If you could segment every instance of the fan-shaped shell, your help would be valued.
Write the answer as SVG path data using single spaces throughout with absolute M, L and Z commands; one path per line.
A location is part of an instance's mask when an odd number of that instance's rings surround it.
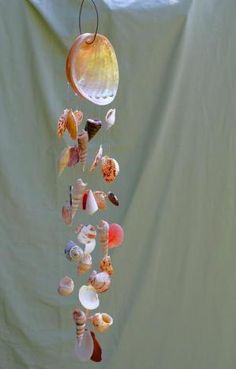
M 81 95 L 88 100 L 98 105 L 106 105 L 111 103 L 114 99 L 117 92 L 119 81 L 119 73 L 117 60 L 115 52 L 109 40 L 104 36 L 100 34 L 97 34 L 95 40 L 91 43 L 94 35 L 90 33 L 85 33 L 78 36 L 74 42 L 68 54 L 66 64 L 66 72 L 68 81 L 75 93 Z

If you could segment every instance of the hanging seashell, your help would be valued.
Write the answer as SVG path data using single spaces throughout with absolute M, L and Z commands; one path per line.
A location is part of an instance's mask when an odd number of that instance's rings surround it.
M 60 139 L 64 134 L 66 130 L 67 117 L 69 110 L 67 109 L 65 109 L 62 115 L 59 117 L 57 125 L 57 134 Z
M 90 331 L 85 331 L 85 332 L 81 340 L 76 340 L 75 347 L 75 354 L 79 359 L 80 361 L 85 362 L 89 361 L 90 360 L 92 355 L 93 355 L 94 349 L 94 342 L 91 334 Z
M 102 191 L 96 191 L 93 193 L 97 203 L 99 210 L 105 210 L 107 209 L 106 200 L 106 193 Z
M 77 211 L 81 205 L 82 201 L 83 194 L 87 186 L 88 185 L 81 180 L 83 179 L 77 179 L 75 185 L 73 189 L 72 198 L 72 218 L 74 217 Z
M 80 163 L 81 161 L 83 171 L 84 171 L 86 163 L 87 158 L 88 144 L 88 133 L 84 130 L 83 129 L 81 133 L 79 133 L 78 138 L 80 153 Z
M 97 273 L 96 271 L 93 271 L 90 276 L 88 282 L 89 284 L 93 286 L 97 293 L 101 293 L 105 292 L 109 289 L 111 282 L 111 280 L 107 272 L 101 272 Z
M 79 161 L 80 158 L 79 153 L 80 152 L 79 147 L 75 146 L 71 147 L 70 146 L 69 156 L 69 160 L 67 165 L 68 167 L 72 167 L 76 165 Z
M 78 262 L 82 259 L 84 254 L 82 249 L 78 246 L 72 241 L 69 241 L 64 251 L 66 255 L 66 258 L 70 261 L 74 261 Z
M 91 321 L 95 328 L 95 330 L 101 333 L 105 332 L 113 323 L 113 320 L 111 316 L 105 313 L 96 313 L 91 319 Z
M 89 170 L 90 172 L 94 171 L 97 166 L 101 161 L 103 153 L 103 148 L 101 144 L 99 148 L 99 149 L 96 154 L 93 162 Z
M 119 202 L 118 198 L 114 193 L 110 192 L 108 192 L 108 198 L 113 205 L 118 206 L 119 206 Z
M 74 140 L 76 140 L 78 135 L 78 126 L 77 119 L 75 115 L 72 110 L 69 110 L 68 115 L 67 113 L 67 118 L 66 127 L 69 133 L 71 138 Z
M 78 235 L 77 237 L 80 243 L 81 242 L 83 244 L 89 243 L 91 240 L 95 240 L 96 238 L 96 233 L 97 235 L 96 229 L 93 225 L 89 224 L 90 225 L 82 225 L 78 226 Z
M 98 227 L 97 226 L 99 233 L 99 241 L 103 251 L 104 251 L 105 255 L 107 255 L 108 251 L 108 246 L 109 228 L 109 223 L 104 220 L 101 220 L 101 221 Z
M 80 125 L 83 119 L 83 112 L 77 110 L 73 112 L 75 113 L 74 114 L 76 118 L 78 126 Z
M 116 117 L 116 109 L 109 109 L 105 117 L 105 124 L 104 124 L 106 129 L 108 129 L 112 127 L 115 123 Z
M 63 220 L 66 225 L 71 225 L 72 223 L 72 208 L 69 201 L 66 201 L 63 207 L 62 206 L 62 210 L 61 212 Z
M 86 243 L 85 245 L 84 252 L 86 254 L 91 254 L 94 250 L 96 246 L 96 240 L 95 239 L 91 240 L 92 241 Z
M 90 331 L 91 335 L 93 339 L 94 346 L 94 350 L 92 356 L 91 355 L 91 360 L 95 362 L 101 362 L 102 360 L 102 350 L 99 342 L 94 332 L 92 331 Z
M 111 183 L 115 180 L 119 172 L 119 166 L 118 162 L 114 159 L 107 156 L 104 156 L 102 159 L 102 171 L 103 177 L 106 182 Z
M 80 263 L 78 263 L 77 268 L 77 273 L 78 275 L 83 274 L 89 271 L 92 267 L 92 258 L 90 254 L 84 254 L 81 259 Z
M 92 286 L 83 285 L 80 289 L 78 294 L 79 300 L 81 304 L 85 309 L 92 310 L 97 309 L 99 305 L 99 299 L 97 294 L 95 290 Z
M 88 137 L 89 141 L 94 137 L 101 128 L 102 124 L 103 123 L 99 120 L 87 119 L 87 121 L 85 127 L 85 131 L 89 132 L 88 133 Z
M 100 269 L 102 272 L 106 272 L 111 276 L 113 273 L 114 272 L 112 264 L 111 257 L 108 255 L 104 257 L 103 258 L 100 263 Z
M 86 314 L 82 311 L 78 309 L 75 309 L 72 314 L 74 322 L 75 322 L 76 326 L 76 337 L 79 343 L 80 343 L 81 339 L 83 336 L 85 332 L 86 323 L 87 317 L 86 319 Z
M 119 81 L 119 74 L 118 65 L 115 52 L 111 44 L 107 38 L 101 34 L 97 34 L 94 40 L 94 34 L 86 33 L 78 36 L 74 42 L 68 54 L 66 64 L 66 73 L 68 81 L 75 93 L 81 95 L 88 100 L 98 105 L 106 105 L 111 103 L 114 99 L 117 92 Z
M 67 296 L 71 295 L 74 289 L 74 282 L 70 277 L 66 276 L 60 280 L 58 289 L 58 293 L 62 296 Z
M 92 191 L 93 190 L 89 190 L 87 198 L 86 203 L 85 209 L 87 214 L 91 215 L 95 213 L 98 209 L 98 206 L 96 200 Z
M 109 229 L 109 240 L 108 244 L 109 248 L 117 247 L 121 245 L 123 243 L 124 239 L 124 231 L 122 227 L 118 224 L 110 224 Z
M 58 164 L 58 175 L 60 176 L 64 170 L 68 165 L 70 158 L 70 147 L 66 147 L 62 152 L 60 156 L 60 158 Z

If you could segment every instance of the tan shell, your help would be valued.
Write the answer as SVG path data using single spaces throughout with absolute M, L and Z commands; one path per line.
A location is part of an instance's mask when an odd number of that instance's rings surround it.
M 98 105 L 106 105 L 111 103 L 114 99 L 117 92 L 119 81 L 119 74 L 118 65 L 114 49 L 108 39 L 104 36 L 100 34 L 97 34 L 95 40 L 91 43 L 95 35 L 87 32 L 78 36 L 74 42 L 68 54 L 66 64 L 66 72 L 68 81 L 75 93 L 81 95 L 88 100 Z
M 76 116 L 73 112 L 74 111 L 70 110 L 69 111 L 67 115 L 67 118 L 66 127 L 70 135 L 73 140 L 76 140 L 78 135 L 78 124 Z
M 82 167 L 83 171 L 85 168 L 87 158 L 88 144 L 88 132 L 84 130 L 82 130 L 80 134 L 79 132 L 78 138 L 80 153 L 80 160 Z
M 101 272 L 97 273 L 96 271 L 93 271 L 90 276 L 88 281 L 89 285 L 90 283 L 96 291 L 98 293 L 106 292 L 109 288 L 111 283 L 111 280 L 108 273 L 106 272 Z
M 83 274 L 89 271 L 92 267 L 92 258 L 90 254 L 84 254 L 82 258 L 80 263 L 77 266 L 77 273 L 79 274 Z
M 108 255 L 104 257 L 103 258 L 100 263 L 100 267 L 99 265 L 101 271 L 103 272 L 107 272 L 110 276 L 113 274 L 114 270 L 112 264 L 111 257 Z
M 94 171 L 97 166 L 101 161 L 103 153 L 103 148 L 101 144 L 96 154 L 92 164 L 91 165 L 89 170 L 90 172 Z
M 70 147 L 66 147 L 62 152 L 60 156 L 60 158 L 58 164 L 58 175 L 60 176 L 64 170 L 68 165 L 70 158 Z
M 111 316 L 105 313 L 96 313 L 95 315 L 91 317 L 91 321 L 95 328 L 95 330 L 101 333 L 105 332 L 113 323 L 113 320 Z
M 106 193 L 102 191 L 96 191 L 93 193 L 97 203 L 99 210 L 105 210 L 107 209 L 106 198 Z
M 72 314 L 74 321 L 76 325 L 76 337 L 80 339 L 83 337 L 85 331 L 86 323 L 86 315 L 82 310 L 76 309 L 75 309 Z
M 105 254 L 106 255 L 108 254 L 108 250 L 109 232 L 109 223 L 102 219 L 98 226 L 99 236 L 99 240 L 101 247 Z
M 65 109 L 63 113 L 63 115 L 62 113 L 58 120 L 57 127 L 57 134 L 60 139 L 64 134 L 66 130 L 67 117 L 69 110 L 67 109 Z
M 118 162 L 114 159 L 107 156 L 104 156 L 102 159 L 102 171 L 103 177 L 106 182 L 111 183 L 115 180 L 119 172 L 119 166 Z
M 72 198 L 72 218 L 74 217 L 77 211 L 81 206 L 82 202 L 83 194 L 87 186 L 87 184 L 82 181 L 84 180 L 80 179 L 77 179 L 75 185 L 73 189 Z
M 74 289 L 74 282 L 70 277 L 66 276 L 60 280 L 58 289 L 58 293 L 62 296 L 67 296 L 71 295 Z

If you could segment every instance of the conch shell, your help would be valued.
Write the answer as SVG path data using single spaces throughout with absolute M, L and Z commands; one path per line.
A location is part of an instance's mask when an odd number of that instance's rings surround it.
M 90 318 L 92 323 L 94 326 L 96 331 L 100 332 L 101 333 L 105 332 L 113 323 L 113 320 L 111 316 L 105 313 L 96 313 L 95 315 Z
M 67 296 L 71 295 L 74 289 L 74 282 L 70 277 L 66 276 L 60 280 L 58 289 L 58 293 L 62 296 Z
M 93 193 L 97 203 L 99 210 L 105 210 L 107 209 L 106 200 L 106 193 L 102 191 L 96 191 Z
M 114 272 L 112 264 L 111 257 L 108 255 L 104 257 L 103 258 L 100 263 L 100 269 L 102 272 L 106 272 L 111 276 L 113 273 Z
M 72 223 L 72 207 L 69 201 L 66 201 L 63 207 L 62 208 L 62 216 L 63 220 L 66 225 L 71 225 Z
M 84 254 L 80 262 L 77 266 L 77 274 L 83 274 L 87 272 L 91 269 L 92 265 L 92 258 L 90 254 Z
M 107 156 L 104 156 L 102 159 L 102 171 L 103 177 L 106 182 L 111 183 L 115 180 L 119 172 L 119 166 L 118 162 L 114 159 Z
M 87 158 L 88 144 L 88 132 L 84 130 L 83 129 L 81 133 L 79 133 L 78 138 L 80 153 L 80 163 L 81 161 L 83 171 L 84 171 L 86 163 Z
M 103 123 L 99 120 L 88 119 L 85 126 L 85 129 L 88 133 L 88 137 L 89 141 L 94 137 L 101 128 L 102 124 Z
M 110 109 L 107 113 L 105 117 L 105 128 L 108 129 L 112 127 L 115 123 L 116 115 L 116 109 Z
M 79 342 L 81 340 L 84 334 L 86 325 L 86 314 L 82 311 L 78 309 L 75 309 L 73 312 L 73 318 L 76 325 L 76 336 Z
M 93 286 L 97 293 L 101 293 L 106 291 L 109 289 L 111 282 L 111 280 L 107 272 L 101 272 L 97 273 L 96 271 L 93 271 L 90 276 L 88 282 L 89 284 Z
M 83 194 L 87 186 L 88 185 L 81 180 L 83 179 L 77 179 L 75 185 L 73 189 L 72 200 L 72 218 L 74 217 L 82 202 Z
M 103 148 L 101 144 L 96 154 L 93 162 L 91 166 L 90 167 L 89 171 L 91 172 L 94 171 L 97 166 L 101 160 L 102 158 L 103 152 Z
M 66 73 L 68 81 L 75 93 L 81 95 L 88 100 L 98 105 L 106 105 L 111 103 L 114 99 L 117 92 L 119 81 L 119 74 L 118 65 L 114 49 L 108 39 L 104 36 L 100 34 L 97 34 L 94 40 L 94 34 L 89 33 L 85 33 L 78 36 L 74 42 L 68 54 L 66 64 Z
M 98 228 L 99 234 L 99 241 L 102 248 L 105 254 L 105 257 L 108 253 L 108 249 L 109 235 L 109 223 L 104 220 L 101 220 L 101 221 L 97 228 Z

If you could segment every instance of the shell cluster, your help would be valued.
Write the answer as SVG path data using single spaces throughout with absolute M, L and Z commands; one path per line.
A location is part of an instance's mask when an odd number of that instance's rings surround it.
M 74 308 L 72 315 L 76 330 L 75 351 L 76 356 L 83 362 L 89 361 L 100 362 L 102 358 L 102 349 L 96 334 L 105 332 L 113 325 L 113 318 L 107 313 L 93 312 L 100 307 L 100 298 L 105 292 L 109 293 L 111 286 L 111 279 L 114 273 L 111 257 L 109 253 L 111 248 L 119 246 L 124 242 L 124 232 L 120 225 L 110 223 L 102 218 L 97 225 L 80 223 L 83 215 L 90 216 L 99 211 L 104 212 L 109 209 L 109 205 L 119 207 L 119 200 L 116 194 L 111 191 L 105 191 L 101 189 L 91 189 L 88 184 L 84 182 L 82 178 L 78 178 L 69 188 L 68 196 L 61 209 L 61 216 L 65 225 L 73 229 L 75 238 L 68 241 L 64 249 L 65 260 L 69 261 L 68 265 L 75 265 L 76 273 L 79 281 L 82 274 L 88 273 L 87 283 L 80 286 L 78 292 L 78 301 L 79 307 Z M 81 34 L 74 42 L 69 52 L 66 63 L 66 72 L 68 81 L 75 93 L 98 105 L 106 105 L 112 102 L 116 95 L 119 79 L 118 65 L 114 49 L 107 38 L 97 33 L 92 43 L 93 34 Z M 94 156 L 89 155 L 91 144 L 100 131 L 106 131 L 114 126 L 116 119 L 116 108 L 109 109 L 102 119 L 86 117 L 82 111 L 65 108 L 57 121 L 57 135 L 59 139 L 66 135 L 73 142 L 63 149 L 58 160 L 58 172 L 60 176 L 66 168 L 71 168 L 78 164 L 82 174 L 88 167 L 88 174 L 93 175 L 99 173 L 106 184 L 110 185 L 117 179 L 119 172 L 119 165 L 116 159 L 105 154 L 101 143 L 97 149 Z M 61 279 L 57 290 L 60 296 L 71 296 L 75 289 L 75 283 L 70 277 L 66 276 Z M 98 242 L 102 255 L 97 270 L 93 270 L 93 260 L 92 255 Z M 94 159 L 87 165 L 90 156 Z M 79 219 L 76 224 L 77 214 Z

